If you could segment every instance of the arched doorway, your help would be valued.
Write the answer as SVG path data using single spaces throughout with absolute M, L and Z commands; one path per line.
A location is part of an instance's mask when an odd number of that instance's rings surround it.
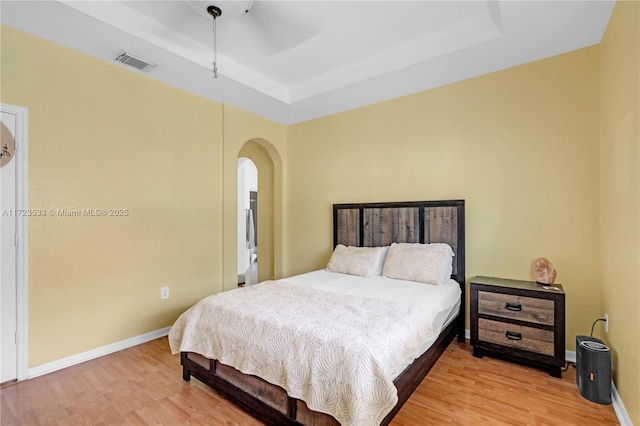
M 242 156 L 238 160 L 238 254 L 238 286 L 257 284 L 258 257 L 257 222 L 258 203 L 257 201 L 258 187 L 258 173 L 256 165 L 251 159 Z
M 250 140 L 244 144 L 238 153 L 238 165 L 243 158 L 242 164 L 247 166 L 249 161 L 255 165 L 257 177 L 257 185 L 256 198 L 253 210 L 255 217 L 254 229 L 255 235 L 255 241 L 259 251 L 258 262 L 256 274 L 255 281 L 250 281 L 253 283 L 273 279 L 275 274 L 274 260 L 275 256 L 274 241 L 275 217 L 274 210 L 275 206 L 274 163 L 268 151 L 257 140 Z M 243 240 L 238 242 L 238 256 L 246 256 L 241 246 L 247 246 L 246 233 L 247 214 L 244 205 L 240 211 L 240 203 L 238 203 L 237 218 L 238 239 L 243 230 Z M 247 261 L 248 266 L 253 266 Z M 248 260 L 250 254 L 246 254 Z M 249 203 L 251 202 L 249 193 Z M 240 264 L 240 258 L 237 263 Z

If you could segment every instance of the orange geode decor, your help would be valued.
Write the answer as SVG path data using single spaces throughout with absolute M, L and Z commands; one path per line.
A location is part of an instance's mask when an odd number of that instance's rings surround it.
M 536 260 L 536 282 L 543 284 L 553 284 L 555 280 L 556 276 L 556 271 L 553 265 L 547 258 L 541 257 Z

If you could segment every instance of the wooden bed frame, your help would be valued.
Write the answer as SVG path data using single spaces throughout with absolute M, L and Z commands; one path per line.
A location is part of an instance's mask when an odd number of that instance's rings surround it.
M 447 325 L 430 348 L 403 371 L 394 381 L 398 394 L 398 402 L 381 424 L 388 425 L 457 334 L 459 341 L 464 341 L 465 313 L 465 258 L 464 199 L 441 201 L 403 202 L 352 204 L 333 204 L 334 246 L 341 244 L 353 246 L 385 246 L 395 242 L 422 243 L 444 242 L 450 244 L 455 253 L 452 278 L 458 282 L 462 291 L 460 307 L 457 317 Z M 283 389 L 267 382 L 258 377 L 244 374 L 231 367 L 191 352 L 182 352 L 183 380 L 188 381 L 193 376 L 228 398 L 264 423 L 275 425 L 298 425 L 319 426 L 339 424 L 332 416 L 310 410 L 302 400 L 289 397 Z

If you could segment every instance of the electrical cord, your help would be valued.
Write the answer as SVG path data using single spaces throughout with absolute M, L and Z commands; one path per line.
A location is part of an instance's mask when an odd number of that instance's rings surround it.
M 567 371 L 571 365 L 572 366 L 575 368 L 576 368 L 576 363 L 574 362 L 567 362 L 569 361 L 565 362 L 565 367 L 561 368 L 561 371 Z
M 594 329 L 596 323 L 600 321 L 606 321 L 606 319 L 605 318 L 602 318 L 595 320 L 592 325 L 591 330 L 591 335 L 589 336 L 593 337 L 593 333 Z

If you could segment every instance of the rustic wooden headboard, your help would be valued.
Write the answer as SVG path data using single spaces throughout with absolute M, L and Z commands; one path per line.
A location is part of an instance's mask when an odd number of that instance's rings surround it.
M 338 245 L 372 247 L 387 246 L 394 242 L 399 243 L 448 243 L 455 252 L 452 278 L 459 283 L 462 291 L 462 301 L 460 310 L 461 332 L 464 337 L 465 291 L 465 221 L 464 200 L 445 200 L 443 201 L 432 201 L 344 204 L 333 204 L 334 247 Z

